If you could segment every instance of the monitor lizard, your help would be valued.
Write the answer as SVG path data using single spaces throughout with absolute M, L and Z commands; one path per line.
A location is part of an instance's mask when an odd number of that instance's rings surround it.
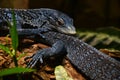
M 39 32 L 42 31 L 40 32 L 44 32 L 52 30 L 56 30 L 63 33 L 71 34 L 75 34 L 76 32 L 75 27 L 73 25 L 73 19 L 68 16 L 65 14 L 57 10 L 46 8 L 41 8 L 39 9 L 14 9 L 14 12 L 16 20 L 17 30 L 21 33 L 20 31 L 24 29 L 31 29 L 29 30 L 35 29 L 39 29 Z M 8 23 L 8 22 L 12 24 L 13 19 L 12 18 L 12 9 L 8 8 L 0 8 L 0 29 L 5 30 L 9 30 Z
M 67 52 L 67 54 L 66 55 L 73 65 L 74 65 L 87 76 L 92 80 L 120 80 L 120 62 L 119 62 L 112 58 L 107 55 L 104 54 L 93 47 L 75 37 L 74 37 L 67 35 L 66 36 L 66 32 L 64 32 L 64 27 L 68 30 L 65 30 L 68 31 L 67 34 L 74 33 L 75 33 L 75 28 L 73 28 L 73 23 L 67 21 L 71 20 L 69 19 L 64 19 L 66 20 L 62 22 L 69 23 L 65 26 L 63 27 L 64 24 L 62 24 L 59 26 L 61 29 L 61 30 L 57 28 L 59 27 L 55 25 L 53 26 L 54 23 L 51 23 L 49 22 L 51 20 L 56 23 L 56 18 L 52 16 L 48 16 L 46 17 L 48 18 L 44 20 L 46 20 L 49 19 L 48 17 L 51 17 L 48 21 L 46 25 L 43 25 L 39 24 L 35 25 L 37 28 L 34 29 L 28 28 L 27 29 L 19 27 L 18 32 L 21 35 L 36 35 L 36 34 L 41 36 L 42 35 L 44 40 L 53 47 L 49 48 L 46 48 L 42 50 L 37 51 L 35 55 L 31 56 L 32 60 L 29 62 L 27 66 L 28 68 L 31 67 L 35 66 L 36 62 L 38 62 L 38 60 L 42 63 L 43 63 L 43 59 L 48 57 L 56 55 L 60 55 L 65 52 Z M 33 23 L 28 21 L 24 21 L 24 18 L 17 18 L 20 16 L 16 17 L 19 25 L 17 26 L 21 25 L 21 21 L 23 25 L 24 23 L 34 27 L 34 22 L 36 20 L 33 20 Z M 24 13 L 24 11 L 26 15 L 27 11 L 22 10 L 22 11 L 20 10 L 21 13 Z M 6 20 L 6 17 L 2 18 L 0 18 L 1 21 L 0 22 L 3 22 L 3 19 L 5 18 Z M 50 30 L 53 29 L 53 28 L 57 30 L 57 31 Z M 19 10 L 15 10 L 15 12 L 19 12 Z M 72 28 L 68 26 L 68 24 L 72 26 Z M 41 26 L 44 26 L 46 27 L 41 28 Z M 41 29 L 43 32 L 44 33 L 41 33 Z M 52 28 L 51 26 L 48 26 L 52 24 Z M 42 29 L 46 28 L 43 31 Z M 6 12 L 5 12 L 6 14 L 8 13 Z M 24 16 L 24 14 L 21 15 Z M 65 17 L 66 16 L 62 17 L 65 18 Z M 53 20 L 54 18 L 55 20 L 55 21 Z M 34 9 L 33 12 L 34 14 Z M 47 32 L 46 29 L 47 27 Z M 4 11 L 3 9 L 2 11 Z M 19 15 L 18 13 L 17 15 Z M 40 26 L 38 25 L 42 25 Z M 9 12 L 9 9 L 8 10 Z M 29 10 L 28 11 L 29 13 Z M 39 10 L 38 11 L 39 13 Z M 3 16 L 3 13 L 2 14 Z M 9 18 L 8 19 L 9 21 Z M 70 29 L 71 28 L 71 31 Z

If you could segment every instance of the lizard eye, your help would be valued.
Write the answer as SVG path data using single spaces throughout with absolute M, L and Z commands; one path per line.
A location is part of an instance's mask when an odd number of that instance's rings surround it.
M 64 23 L 63 19 L 59 18 L 57 22 L 55 23 L 58 25 L 64 25 Z

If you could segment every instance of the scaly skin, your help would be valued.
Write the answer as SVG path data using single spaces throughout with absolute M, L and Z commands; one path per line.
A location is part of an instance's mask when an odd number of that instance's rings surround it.
M 72 18 L 71 18 L 65 14 L 59 11 L 52 9 L 45 8 L 41 8 L 39 9 L 14 9 L 15 17 L 16 17 L 17 27 L 18 31 L 20 29 L 34 29 L 41 28 L 41 31 L 52 30 L 54 29 L 60 32 L 70 34 L 74 34 L 76 33 L 75 28 L 73 25 L 73 22 Z M 6 8 L 0 8 L 0 28 L 5 29 L 9 29 L 8 26 L 7 22 L 13 23 L 12 22 L 12 9 Z
M 94 80 L 120 80 L 120 62 L 119 62 L 107 55 L 99 51 L 93 47 L 80 40 L 77 38 L 63 34 L 56 32 L 50 32 L 52 31 L 44 33 L 42 34 L 45 36 L 44 40 L 52 46 L 52 48 L 48 48 L 38 51 L 33 57 L 32 55 L 32 59 L 28 65 L 28 67 L 34 66 L 36 62 L 40 59 L 41 63 L 43 62 L 42 58 L 46 58 L 50 56 L 57 55 L 61 55 L 61 50 L 67 52 L 67 56 L 69 60 L 70 60 L 72 64 L 76 66 L 80 71 L 91 79 Z

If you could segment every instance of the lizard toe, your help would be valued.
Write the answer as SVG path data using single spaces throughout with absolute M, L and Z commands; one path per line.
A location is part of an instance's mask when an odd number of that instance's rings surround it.
M 27 68 L 33 68 L 38 61 L 39 59 L 41 64 L 42 62 L 43 64 L 43 58 L 42 51 L 38 51 L 38 52 L 30 57 L 26 57 L 28 58 L 32 58 L 32 60 L 27 64 Z

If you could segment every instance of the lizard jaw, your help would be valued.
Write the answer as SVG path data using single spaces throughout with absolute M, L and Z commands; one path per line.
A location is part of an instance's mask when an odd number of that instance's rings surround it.
M 58 30 L 59 31 L 66 34 L 76 34 L 76 30 L 74 26 L 69 26 L 65 27 L 59 27 Z

